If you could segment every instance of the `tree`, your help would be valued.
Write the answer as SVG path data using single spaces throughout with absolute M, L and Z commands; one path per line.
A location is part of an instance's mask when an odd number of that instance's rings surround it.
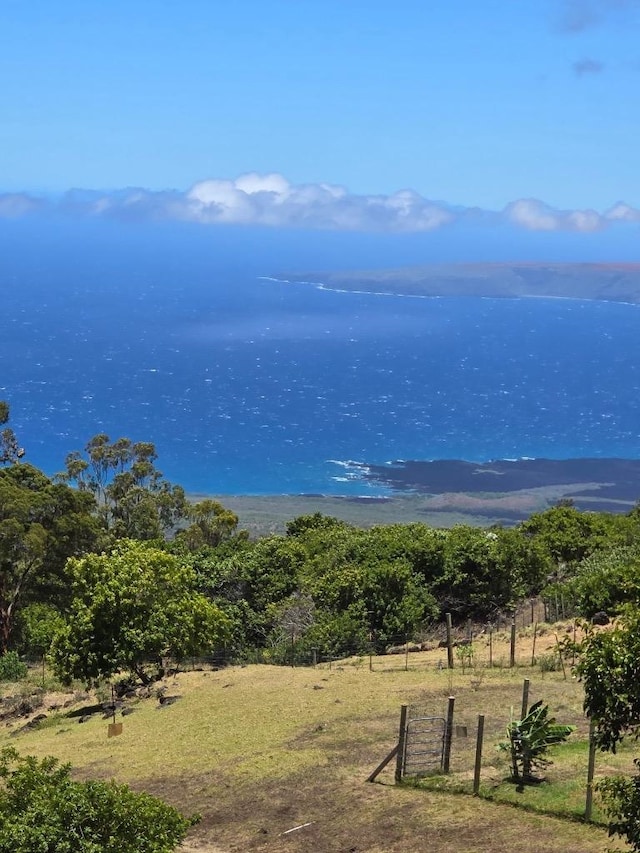
M 627 544 L 627 530 L 631 524 L 621 515 L 618 521 L 611 514 L 582 512 L 571 505 L 558 505 L 542 512 L 533 514 L 528 520 L 519 525 L 518 530 L 527 538 L 534 539 L 542 545 L 555 563 L 556 568 L 577 563 L 589 555 L 600 549 L 609 547 L 613 544 Z
M 54 637 L 63 626 L 64 620 L 59 610 L 44 602 L 35 602 L 29 604 L 21 610 L 19 619 L 20 637 L 20 649 L 28 654 L 44 656 L 48 653 Z
M 599 551 L 589 556 L 578 565 L 575 576 L 569 579 L 561 588 L 576 604 L 581 615 L 586 618 L 591 618 L 597 613 L 603 611 L 610 615 L 618 612 L 630 603 L 640 601 L 640 547 L 636 546 L 619 546 L 606 551 Z
M 323 529 L 310 529 L 304 538 L 293 537 L 308 549 L 308 557 L 301 569 L 302 589 L 312 596 L 317 608 L 318 629 L 335 645 L 337 625 L 345 626 L 349 638 L 359 643 L 373 635 L 376 643 L 381 648 L 401 635 L 412 632 L 424 622 L 432 620 L 438 611 L 437 604 L 424 579 L 414 568 L 408 555 L 409 544 L 401 525 L 364 530 L 338 525 Z
M 331 516 L 327 516 L 319 512 L 314 512 L 316 513 L 299 516 L 288 522 L 286 526 L 286 532 L 287 536 L 299 537 L 304 536 L 311 531 L 316 531 L 329 530 L 336 527 L 340 527 L 344 528 L 348 526 L 346 522 Z
M 48 598 L 51 604 L 66 597 L 67 587 L 64 577 L 64 567 L 68 557 L 81 554 L 95 547 L 99 540 L 99 529 L 92 514 L 93 500 L 89 494 L 82 494 L 63 484 L 55 484 L 35 467 L 24 463 L 17 463 L 0 471 L 0 652 L 5 652 L 11 643 L 16 617 L 21 606 L 34 598 Z
M 32 756 L 20 756 L 16 750 L 6 747 L 0 754 L 0 853 L 30 853 L 52 851 L 59 853 L 171 853 L 184 838 L 188 829 L 197 819 L 183 817 L 176 809 L 145 793 L 134 793 L 126 785 L 102 781 L 76 781 L 70 778 L 70 765 L 61 765 L 53 756 L 39 760 Z
M 499 610 L 511 608 L 524 597 L 540 590 L 549 571 L 549 562 L 543 551 L 536 543 L 527 541 L 515 531 L 499 529 L 489 531 L 460 525 L 448 531 L 444 546 L 444 564 L 442 576 L 434 579 L 432 589 L 443 610 L 455 614 L 460 618 L 471 616 L 489 616 Z
M 228 633 L 228 621 L 219 609 L 196 590 L 197 577 L 193 568 L 176 556 L 140 542 L 124 540 L 117 544 L 111 553 L 93 554 L 68 561 L 73 597 L 65 625 L 53 639 L 52 656 L 55 670 L 65 680 L 77 678 L 91 684 L 108 677 L 123 669 L 131 670 L 146 683 L 150 681 L 146 665 L 151 664 L 158 675 L 162 656 L 171 656 L 178 660 L 213 649 L 224 641 Z
M 603 779 L 598 785 L 598 790 L 603 800 L 605 811 L 609 818 L 609 836 L 617 835 L 625 838 L 633 851 L 640 851 L 640 759 L 635 759 L 634 764 L 637 769 L 636 774 L 631 778 L 620 775 Z
M 99 433 L 86 444 L 85 455 L 76 450 L 66 457 L 66 471 L 59 475 L 60 480 L 73 483 L 82 491 L 89 491 L 96 499 L 99 517 L 116 538 L 132 538 L 144 540 L 162 539 L 173 531 L 186 517 L 188 507 L 183 488 L 167 481 L 155 466 L 157 455 L 154 444 L 147 442 L 132 442 L 129 438 L 122 437 L 112 442 L 107 434 Z
M 618 745 L 629 732 L 637 739 L 640 720 L 640 608 L 630 605 L 614 628 L 603 630 L 591 629 L 582 645 L 577 671 L 585 685 L 585 711 L 595 724 L 594 739 L 601 749 L 615 752 Z M 623 836 L 634 851 L 640 851 L 640 771 L 632 778 L 617 776 L 604 779 L 598 787 L 603 796 L 606 811 L 610 819 L 609 834 Z M 640 762 L 635 760 L 636 767 L 640 770 Z
M 19 445 L 14 432 L 11 428 L 4 426 L 9 422 L 10 412 L 9 405 L 4 401 L 0 400 L 0 426 L 4 427 L 0 431 L 0 464 L 15 463 L 24 456 L 25 451 Z
M 179 531 L 176 538 L 185 544 L 188 550 L 196 551 L 204 547 L 216 548 L 224 541 L 232 537 L 238 525 L 238 516 L 217 501 L 210 499 L 206 499 L 195 503 L 187 505 L 185 509 L 185 516 L 191 523 L 186 529 Z
M 595 724 L 595 740 L 601 749 L 615 752 L 617 745 L 629 731 L 636 728 L 640 722 L 640 608 L 631 605 L 614 627 L 606 630 L 590 629 L 581 647 L 576 672 L 584 682 L 585 696 L 584 705 L 585 711 Z

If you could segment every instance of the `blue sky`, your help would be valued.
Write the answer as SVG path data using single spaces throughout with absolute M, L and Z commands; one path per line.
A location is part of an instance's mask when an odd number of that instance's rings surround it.
M 29 210 L 43 193 L 63 193 L 74 186 L 97 191 L 92 197 L 66 199 L 65 205 L 96 213 L 117 209 L 208 222 L 251 222 L 286 226 L 306 218 L 311 226 L 361 229 L 432 230 L 460 217 L 499 215 L 522 228 L 595 232 L 620 221 L 640 221 L 640 0 L 191 0 L 109 0 L 28 0 L 2 0 L 0 7 L 0 194 L 0 213 L 15 215 Z M 137 195 L 112 193 L 127 186 L 145 190 Z

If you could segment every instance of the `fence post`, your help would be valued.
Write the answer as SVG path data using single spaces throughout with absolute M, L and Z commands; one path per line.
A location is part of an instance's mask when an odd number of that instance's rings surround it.
M 446 637 L 447 647 L 448 669 L 454 669 L 454 663 L 452 643 L 452 621 L 450 612 L 445 614 L 446 622 Z
M 512 669 L 515 665 L 515 657 L 516 635 L 516 627 L 515 614 L 512 619 L 511 628 L 510 653 L 510 666 Z
M 494 627 L 490 626 L 489 631 L 489 667 L 492 668 L 493 666 L 493 628 Z
M 593 781 L 595 769 L 596 745 L 594 736 L 595 732 L 595 723 L 591 718 L 589 733 L 589 754 L 588 761 L 587 782 L 585 812 L 585 820 L 590 821 L 592 816 L 593 800 Z
M 478 722 L 476 747 L 473 790 L 473 794 L 477 796 L 479 792 L 483 741 L 484 723 L 485 719 L 484 715 L 478 715 Z
M 563 674 L 563 677 L 566 682 L 567 677 L 566 670 L 564 660 L 562 654 L 562 650 L 559 639 L 557 633 L 555 634 L 556 644 L 556 648 L 559 660 Z
M 522 700 L 521 713 L 520 720 L 523 720 L 527 715 L 529 695 L 530 680 L 526 678 L 523 683 Z
M 451 696 L 448 699 L 447 717 L 446 719 L 445 738 L 443 758 L 443 772 L 449 774 L 453 726 L 455 699 L 455 697 Z
M 535 660 L 535 655 L 536 641 L 537 635 L 538 623 L 536 622 L 534 626 L 532 649 L 531 666 L 533 667 L 535 664 L 536 658 Z
M 408 642 L 408 637 L 409 636 L 405 635 L 405 671 L 408 671 L 409 645 Z
M 408 706 L 403 704 L 401 707 L 399 728 L 398 749 L 396 759 L 395 781 L 398 783 L 402 780 L 402 775 L 404 767 L 404 763 L 406 747 L 406 730 Z

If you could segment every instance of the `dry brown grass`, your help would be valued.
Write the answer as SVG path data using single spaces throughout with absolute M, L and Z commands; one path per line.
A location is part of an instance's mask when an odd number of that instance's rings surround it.
M 527 667 L 481 669 L 487 638 L 478 639 L 472 671 L 438 669 L 443 650 L 412 654 L 405 672 L 403 656 L 374 658 L 372 673 L 365 658 L 305 670 L 264 666 L 233 667 L 222 671 L 185 673 L 167 683 L 168 693 L 183 696 L 177 703 L 161 708 L 155 699 L 143 700 L 124 721 L 123 736 L 107 739 L 107 722 L 96 716 L 79 726 L 77 719 L 59 716 L 42 729 L 24 733 L 11 742 L 22 752 L 39 755 L 52 754 L 72 763 L 81 777 L 113 777 L 163 797 L 188 813 L 198 811 L 202 816 L 185 849 L 202 852 L 287 851 L 396 853 L 435 848 L 441 853 L 501 853 L 517 849 L 523 853 L 594 853 L 607 847 L 604 830 L 516 809 L 511 806 L 457 794 L 418 790 L 393 784 L 393 767 L 386 768 L 374 785 L 364 780 L 396 742 L 399 707 L 405 703 L 429 713 L 443 714 L 449 694 L 456 695 L 456 722 L 468 726 L 469 737 L 454 740 L 452 760 L 453 779 L 469 782 L 477 714 L 486 715 L 486 738 L 483 782 L 496 785 L 505 775 L 494 744 L 502 737 L 512 709 L 518 716 L 523 678 L 531 678 L 530 702 L 545 699 L 562 722 L 577 724 L 579 738 L 586 734 L 581 685 L 557 672 L 542 674 Z M 530 660 L 530 639 L 520 632 L 518 661 Z M 509 659 L 504 636 L 495 642 L 494 660 Z M 555 631 L 547 630 L 538 648 L 555 643 Z M 10 727 L 0 737 L 7 744 Z

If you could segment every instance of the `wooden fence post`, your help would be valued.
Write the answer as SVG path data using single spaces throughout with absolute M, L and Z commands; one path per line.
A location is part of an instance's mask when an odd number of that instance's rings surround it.
M 512 619 L 511 628 L 510 653 L 510 666 L 512 669 L 515 665 L 515 657 L 516 635 L 516 627 L 515 614 Z
M 408 671 L 409 647 L 408 641 L 408 637 L 406 634 L 405 636 L 405 671 Z
M 522 698 L 521 713 L 520 720 L 522 720 L 527 716 L 529 694 L 530 680 L 525 678 L 523 684 Z
M 374 782 L 377 777 L 382 770 L 386 767 L 393 758 L 397 756 L 398 752 L 398 745 L 396 745 L 380 764 L 376 768 L 370 775 L 367 779 L 368 782 Z
M 454 663 L 452 641 L 452 621 L 450 612 L 445 614 L 446 622 L 446 635 L 447 649 L 448 669 L 454 669 Z
M 532 649 L 531 666 L 533 667 L 536 661 L 535 654 L 536 643 L 537 635 L 538 623 L 536 622 L 534 626 Z
M 595 734 L 595 723 L 591 718 L 589 733 L 589 752 L 587 778 L 586 798 L 585 809 L 585 820 L 590 821 L 592 817 L 593 801 L 593 781 L 595 769 L 596 745 L 594 736 Z
M 556 649 L 561 667 L 563 673 L 563 677 L 566 682 L 567 677 L 565 665 L 562 653 L 562 649 L 560 643 L 557 633 L 555 634 L 556 644 Z
M 493 628 L 494 627 L 490 626 L 489 631 L 489 667 L 492 668 L 493 666 Z
M 408 706 L 403 704 L 401 708 L 399 728 L 398 746 L 395 775 L 395 780 L 397 783 L 401 781 L 403 772 L 406 747 L 406 733 Z
M 478 722 L 476 747 L 473 790 L 473 794 L 477 796 L 479 792 L 481 769 L 482 751 L 483 741 L 484 723 L 485 719 L 484 715 L 478 715 Z
M 443 773 L 449 773 L 453 726 L 454 715 L 455 697 L 451 696 L 448 699 L 447 717 L 446 719 L 445 738 L 443 758 Z

